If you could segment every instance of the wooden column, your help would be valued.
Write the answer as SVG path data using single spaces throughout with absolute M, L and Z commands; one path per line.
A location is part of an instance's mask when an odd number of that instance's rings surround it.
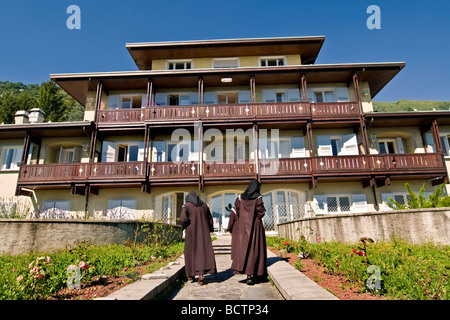
M 259 148 L 258 143 L 259 141 L 258 126 L 255 122 L 255 124 L 253 124 L 253 143 L 255 159 L 255 168 L 256 178 L 260 183 L 261 179 L 260 175 L 259 158 Z
M 147 86 L 147 97 L 146 106 L 152 106 L 153 104 L 153 83 L 152 79 L 148 79 Z
M 436 119 L 433 119 L 431 125 L 431 129 L 434 142 L 436 151 L 438 153 L 442 153 L 444 152 L 441 141 L 438 126 Z
M 252 75 L 250 78 L 250 89 L 251 99 L 251 103 L 255 103 L 256 101 L 256 90 L 255 81 L 255 77 Z
M 367 130 L 363 114 L 362 103 L 360 94 L 359 81 L 358 77 L 356 73 L 354 73 L 353 76 L 353 82 L 355 90 L 355 95 L 359 110 L 360 122 L 360 126 L 362 141 L 363 146 L 365 155 L 369 155 L 370 153 L 367 131 Z
M 90 151 L 89 158 L 89 162 L 92 163 L 94 162 L 96 146 L 96 143 L 98 131 L 98 112 L 100 108 L 101 104 L 102 90 L 102 82 L 100 79 L 97 84 L 96 95 L 95 106 L 94 127 L 93 131 L 91 135 Z
M 307 88 L 306 75 L 304 74 L 302 74 L 301 79 L 301 84 L 302 98 L 303 98 L 302 100 L 307 102 L 309 101 L 308 98 Z
M 205 104 L 204 103 L 204 85 L 203 78 L 201 77 L 199 77 L 198 82 L 198 103 L 201 105 Z
M 199 191 L 203 192 L 204 187 L 203 166 L 203 131 L 202 122 L 200 121 L 196 121 L 194 127 L 194 137 L 198 142 L 198 152 L 199 156 L 198 165 L 199 178 L 198 187 Z

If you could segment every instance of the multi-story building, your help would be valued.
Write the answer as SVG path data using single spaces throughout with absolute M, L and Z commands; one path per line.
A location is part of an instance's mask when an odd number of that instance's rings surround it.
M 85 107 L 84 122 L 44 123 L 35 109 L 29 116 L 19 112 L 16 124 L 0 126 L 2 192 L 5 197 L 29 197 L 34 209 L 48 216 L 55 213 L 79 217 L 94 215 L 98 217 L 135 219 L 146 218 L 173 222 L 180 214 L 185 194 L 194 188 L 209 205 L 217 223 L 225 225 L 232 204 L 251 178 L 259 178 L 267 211 L 264 219 L 267 229 L 273 229 L 276 223 L 304 216 L 384 210 L 389 196 L 400 202 L 407 200 L 405 181 L 418 191 L 423 184 L 429 193 L 435 185 L 448 181 L 445 157 L 450 150 L 450 112 L 377 113 L 373 111 L 372 100 L 406 64 L 397 63 L 314 64 L 324 41 L 324 37 L 291 37 L 285 38 L 243 39 L 173 42 L 131 43 L 126 46 L 139 71 L 62 74 L 53 74 L 49 77 Z M 12 201 L 4 201 L 6 208 Z

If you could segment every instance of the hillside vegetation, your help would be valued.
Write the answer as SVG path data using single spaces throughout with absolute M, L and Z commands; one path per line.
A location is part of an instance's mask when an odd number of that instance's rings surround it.
M 41 84 L 24 84 L 20 82 L 14 83 L 7 81 L 0 81 L 0 123 L 10 124 L 14 122 L 14 115 L 19 110 L 24 110 L 29 111 L 30 109 L 38 107 L 45 112 L 45 121 L 57 122 L 68 121 L 79 121 L 83 120 L 84 108 L 68 94 L 54 83 L 50 80 Z
M 450 101 L 429 101 L 407 100 L 400 100 L 395 102 L 385 102 L 373 101 L 374 111 L 383 112 L 394 112 L 417 111 L 448 110 L 449 112 L 450 108 Z

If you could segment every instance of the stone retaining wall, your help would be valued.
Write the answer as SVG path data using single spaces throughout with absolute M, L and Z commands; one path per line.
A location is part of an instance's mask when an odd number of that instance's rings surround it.
M 280 237 L 297 240 L 302 233 L 307 239 L 313 243 L 317 243 L 319 236 L 325 238 L 325 240 L 335 240 L 353 243 L 358 242 L 361 237 L 369 237 L 375 240 L 388 241 L 394 238 L 401 238 L 413 243 L 420 243 L 429 241 L 429 240 L 449 245 L 450 243 L 450 208 L 437 208 L 435 209 L 421 209 L 350 214 L 329 215 L 307 218 L 303 218 L 288 222 L 278 224 L 278 233 Z
M 16 254 L 34 251 L 50 251 L 73 246 L 75 241 L 90 240 L 92 244 L 121 244 L 128 239 L 134 240 L 134 233 L 142 223 L 138 221 L 100 221 L 78 220 L 38 220 L 16 219 L 0 219 L 0 253 Z M 181 239 L 182 231 L 180 227 L 173 226 L 176 231 L 178 239 Z M 158 232 L 163 231 L 158 228 Z M 138 237 L 139 241 L 143 237 Z M 153 226 L 157 225 L 152 223 Z

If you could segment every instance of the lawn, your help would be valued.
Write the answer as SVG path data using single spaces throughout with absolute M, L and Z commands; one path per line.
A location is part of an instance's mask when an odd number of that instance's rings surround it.
M 367 289 L 367 284 L 371 284 L 371 291 L 377 294 L 381 294 L 394 299 L 431 300 L 450 300 L 450 246 L 436 243 L 412 244 L 402 240 L 398 239 L 387 242 L 373 242 L 369 239 L 363 239 L 358 243 L 345 243 L 319 238 L 317 244 L 313 244 L 301 239 L 297 241 L 293 241 L 276 237 L 267 237 L 267 245 L 291 253 L 308 252 L 309 257 L 319 262 L 327 273 L 345 276 L 349 281 Z M 299 260 L 298 268 L 301 269 L 301 260 Z M 382 281 L 371 282 L 377 278 Z

